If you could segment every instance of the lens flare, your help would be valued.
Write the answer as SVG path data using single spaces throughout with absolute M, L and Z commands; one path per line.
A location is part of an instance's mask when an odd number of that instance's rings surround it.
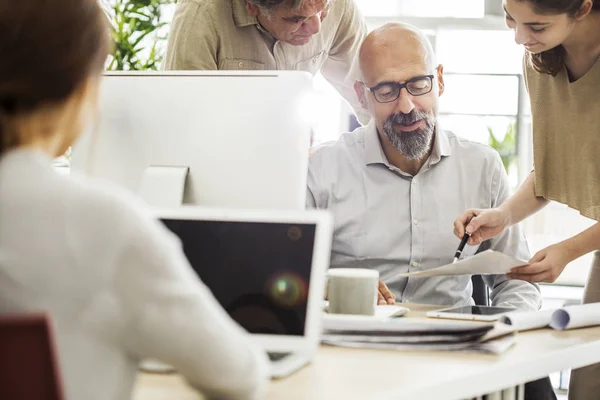
M 268 281 L 267 286 L 267 292 L 272 301 L 279 306 L 291 308 L 307 302 L 307 283 L 303 279 L 293 272 L 283 272 L 278 274 Z

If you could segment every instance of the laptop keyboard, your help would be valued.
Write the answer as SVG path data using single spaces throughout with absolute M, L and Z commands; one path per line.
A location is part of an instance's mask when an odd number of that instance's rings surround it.
M 268 356 L 271 361 L 279 361 L 290 355 L 291 353 L 272 352 L 267 352 Z

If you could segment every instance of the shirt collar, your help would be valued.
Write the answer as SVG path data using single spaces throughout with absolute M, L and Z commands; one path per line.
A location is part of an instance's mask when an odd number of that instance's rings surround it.
M 451 148 L 447 134 L 445 130 L 441 126 L 438 121 L 436 124 L 436 131 L 433 149 L 431 154 L 429 160 L 430 165 L 434 165 L 440 161 L 442 157 L 451 156 Z
M 389 167 L 390 166 L 381 144 L 375 121 L 372 118 L 370 122 L 366 127 L 365 136 L 365 165 L 378 164 L 383 164 Z M 443 157 L 451 155 L 451 148 L 447 134 L 438 122 L 436 125 L 436 130 L 433 148 L 428 160 L 426 162 L 427 164 L 432 165 L 437 164 L 441 159 Z
M 366 127 L 365 134 L 365 165 L 378 164 L 383 164 L 387 165 L 388 162 L 382 147 L 374 118 L 369 123 Z
M 260 26 L 256 17 L 249 14 L 246 5 L 246 0 L 232 0 L 232 9 L 233 19 L 237 27 L 243 27 L 251 25 L 255 25 Z

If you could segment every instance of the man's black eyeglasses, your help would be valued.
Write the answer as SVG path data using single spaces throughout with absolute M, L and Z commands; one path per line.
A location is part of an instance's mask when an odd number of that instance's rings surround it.
M 423 76 L 418 76 L 408 80 L 404 83 L 394 82 L 383 82 L 373 87 L 368 87 L 365 85 L 373 94 L 377 102 L 382 103 L 386 103 L 394 101 L 398 98 L 402 89 L 406 88 L 409 94 L 413 96 L 420 96 L 431 92 L 433 85 L 433 81 L 434 75 L 427 75 Z

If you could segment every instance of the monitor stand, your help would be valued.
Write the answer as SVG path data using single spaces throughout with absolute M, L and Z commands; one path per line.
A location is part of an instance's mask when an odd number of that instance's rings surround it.
M 145 202 L 151 206 L 161 208 L 176 208 L 182 205 L 186 178 L 190 168 L 186 166 L 163 166 L 151 165 L 144 171 L 141 182 L 138 194 Z

